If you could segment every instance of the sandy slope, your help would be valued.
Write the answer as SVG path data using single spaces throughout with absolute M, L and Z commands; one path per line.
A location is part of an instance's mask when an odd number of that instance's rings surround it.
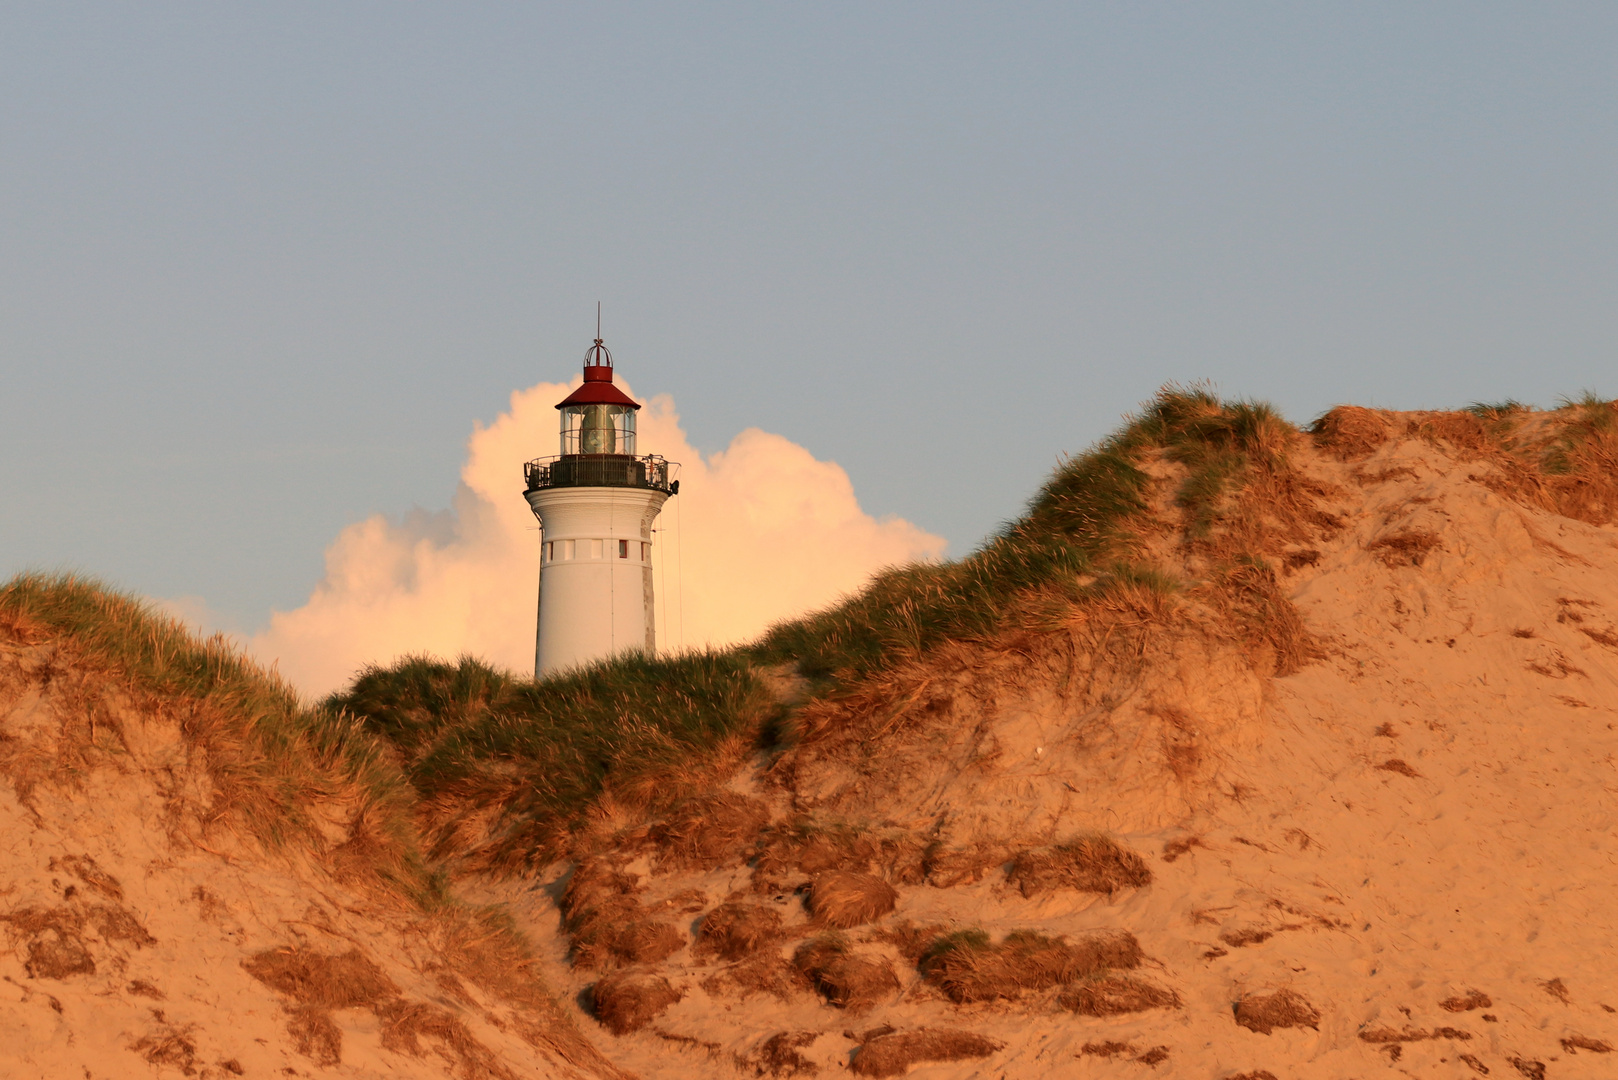
M 634 821 L 594 859 L 628 885 L 634 913 L 672 926 L 674 952 L 628 968 L 666 978 L 681 999 L 635 1032 L 613 1036 L 587 1012 L 592 985 L 621 963 L 577 964 L 557 906 L 575 868 L 558 865 L 540 883 L 468 882 L 477 899 L 506 903 L 535 945 L 564 1010 L 612 1062 L 642 1077 L 844 1075 L 867 1034 L 885 1027 L 979 1033 L 1000 1046 L 984 1058 L 916 1065 L 914 1077 L 1128 1077 L 1609 1076 L 1618 1071 L 1618 962 L 1613 828 L 1618 799 L 1618 532 L 1528 509 L 1492 491 L 1488 464 L 1409 436 L 1348 464 L 1300 445 L 1296 455 L 1337 523 L 1290 547 L 1283 587 L 1322 646 L 1319 658 L 1278 679 L 1250 649 L 1189 608 L 1167 625 L 1077 626 L 1036 646 L 947 653 L 898 711 L 855 740 L 807 745 L 786 763 L 730 781 L 780 823 L 795 817 L 891 844 L 884 871 L 898 886 L 895 912 L 846 932 L 856 954 L 891 967 L 899 980 L 866 1011 L 834 1009 L 792 976 L 785 960 L 816 932 L 801 893 L 813 870 L 749 862 L 757 826 L 709 869 L 671 864 L 656 831 Z M 203 774 L 170 719 L 114 702 L 120 733 L 83 734 L 83 678 L 46 646 L 0 647 L 0 1037 L 0 1075 L 21 1077 L 228 1076 L 571 1076 L 612 1072 L 551 1011 L 493 994 L 432 922 L 343 888 L 320 864 L 267 856 L 228 835 L 198 843 Z M 1146 954 L 1137 975 L 1178 997 L 1178 1005 L 1103 1017 L 1075 1014 L 1055 987 L 989 1002 L 954 1004 L 918 973 L 907 937 L 970 927 L 1082 937 L 1087 931 L 1130 931 Z M 1099 828 L 1145 856 L 1155 880 L 1106 895 L 1059 889 L 1024 896 L 1003 869 L 1013 854 Z M 774 910 L 782 932 L 755 955 L 734 963 L 695 953 L 692 941 L 722 900 Z M 1302 996 L 1319 1020 L 1262 1033 L 1237 1024 L 1236 1003 L 1281 990 Z M 348 998 L 315 1002 L 265 956 L 345 964 Z
M 154 1076 L 575 1077 L 602 1075 L 566 1064 L 549 1028 L 554 1018 L 500 999 L 457 971 L 456 957 L 426 919 L 347 891 L 316 866 L 267 856 L 222 829 L 198 841 L 194 811 L 208 802 L 202 770 L 173 720 L 114 702 L 92 737 L 84 726 L 86 678 L 47 646 L 0 645 L 0 749 L 7 779 L 0 792 L 0 1077 L 101 1080 Z M 309 961 L 318 984 L 321 962 L 341 958 L 326 990 L 336 1006 L 307 1008 L 294 985 L 253 958 L 289 949 Z
M 1461 461 L 1430 442 L 1406 438 L 1353 465 L 1306 452 L 1303 467 L 1337 492 L 1326 501 L 1343 523 L 1299 559 L 1285 586 L 1327 654 L 1286 679 L 1261 679 L 1226 646 L 1192 637 L 1158 644 L 1141 677 L 1104 702 L 1067 697 L 1053 689 L 1049 659 L 1012 656 L 992 662 L 994 680 L 1020 688 L 967 702 L 952 722 L 887 740 L 861 768 L 807 767 L 785 793 L 739 777 L 734 786 L 789 808 L 889 826 L 928 827 L 958 843 L 995 836 L 1047 842 L 1083 828 L 1108 827 L 1147 857 L 1157 880 L 1110 896 L 1058 891 L 1026 899 L 997 872 L 952 888 L 904 884 L 892 919 L 853 933 L 871 955 L 891 958 L 904 986 L 867 1014 L 852 1017 L 805 992 L 744 994 L 711 979 L 724 966 L 695 961 L 687 948 L 657 966 L 685 996 L 643 1031 L 619 1038 L 600 1033 L 611 1057 L 646 1077 L 763 1074 L 757 1049 L 775 1032 L 805 1032 L 802 1057 L 834 1076 L 848 1064 L 858 1033 L 882 1025 L 968 1029 L 1006 1044 L 988 1059 L 918 1066 L 913 1076 L 1231 1076 L 1264 1069 L 1278 1077 L 1614 1075 L 1618 1059 L 1592 1047 L 1618 1043 L 1618 868 L 1612 831 L 1618 811 L 1618 532 L 1522 508 L 1481 483 L 1489 466 Z M 904 921 L 1067 934 L 1105 927 L 1132 930 L 1149 956 L 1143 972 L 1180 994 L 1184 1006 L 1104 1019 L 1072 1015 L 1046 995 L 957 1007 L 935 992 L 874 930 Z M 708 905 L 730 894 L 753 895 L 749 868 L 661 875 L 648 857 L 626 850 L 624 868 L 642 876 L 644 905 L 700 888 Z M 584 991 L 599 973 L 569 969 L 555 905 L 562 880 L 513 898 L 528 929 L 548 947 L 554 983 Z M 1234 1023 L 1237 1000 L 1287 987 L 1320 1011 L 1318 1026 L 1255 1032 Z M 809 932 L 797 896 L 770 896 L 788 921 L 783 957 Z M 1191 769 L 1173 773 L 1172 738 L 1196 740 Z M 1439 1004 L 1476 991 L 1490 1004 L 1452 1010 Z M 686 910 L 680 925 L 695 931 L 701 917 Z

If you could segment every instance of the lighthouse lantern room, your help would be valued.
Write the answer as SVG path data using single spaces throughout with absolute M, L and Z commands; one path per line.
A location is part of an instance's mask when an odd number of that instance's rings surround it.
M 656 652 L 651 527 L 666 500 L 678 491 L 678 480 L 670 481 L 670 463 L 658 455 L 636 455 L 636 413 L 642 407 L 614 384 L 612 357 L 599 336 L 585 356 L 583 383 L 557 406 L 560 416 L 560 455 L 532 460 L 525 465 L 525 496 L 541 525 L 541 561 L 535 672 L 540 677 L 628 651 Z

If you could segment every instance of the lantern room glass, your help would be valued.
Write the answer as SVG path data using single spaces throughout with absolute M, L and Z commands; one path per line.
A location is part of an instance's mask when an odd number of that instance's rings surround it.
M 561 452 L 564 456 L 609 454 L 634 456 L 636 452 L 635 407 L 627 405 L 599 403 L 564 406 L 560 411 L 561 431 Z

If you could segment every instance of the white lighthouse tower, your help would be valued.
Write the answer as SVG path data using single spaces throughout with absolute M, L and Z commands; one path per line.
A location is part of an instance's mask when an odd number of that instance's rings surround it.
M 541 523 L 541 567 L 535 670 L 537 678 L 628 651 L 655 652 L 652 525 L 665 501 L 678 490 L 678 481 L 669 482 L 669 463 L 659 455 L 636 455 L 636 413 L 641 406 L 614 385 L 612 358 L 599 336 L 585 356 L 582 385 L 560 403 L 561 455 L 533 460 L 525 465 L 525 497 Z

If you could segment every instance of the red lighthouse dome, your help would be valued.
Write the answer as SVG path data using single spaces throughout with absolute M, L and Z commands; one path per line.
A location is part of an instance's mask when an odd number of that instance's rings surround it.
M 584 383 L 557 405 L 557 409 L 566 409 L 573 406 L 596 405 L 615 405 L 637 411 L 641 406 L 616 387 L 613 380 L 613 363 L 611 355 L 604 345 L 603 339 L 597 338 L 585 357 L 583 369 Z
M 613 384 L 613 358 L 599 337 L 584 357 L 584 382 L 556 406 L 561 415 L 561 452 L 564 457 L 578 455 L 635 455 L 635 413 L 641 406 Z

